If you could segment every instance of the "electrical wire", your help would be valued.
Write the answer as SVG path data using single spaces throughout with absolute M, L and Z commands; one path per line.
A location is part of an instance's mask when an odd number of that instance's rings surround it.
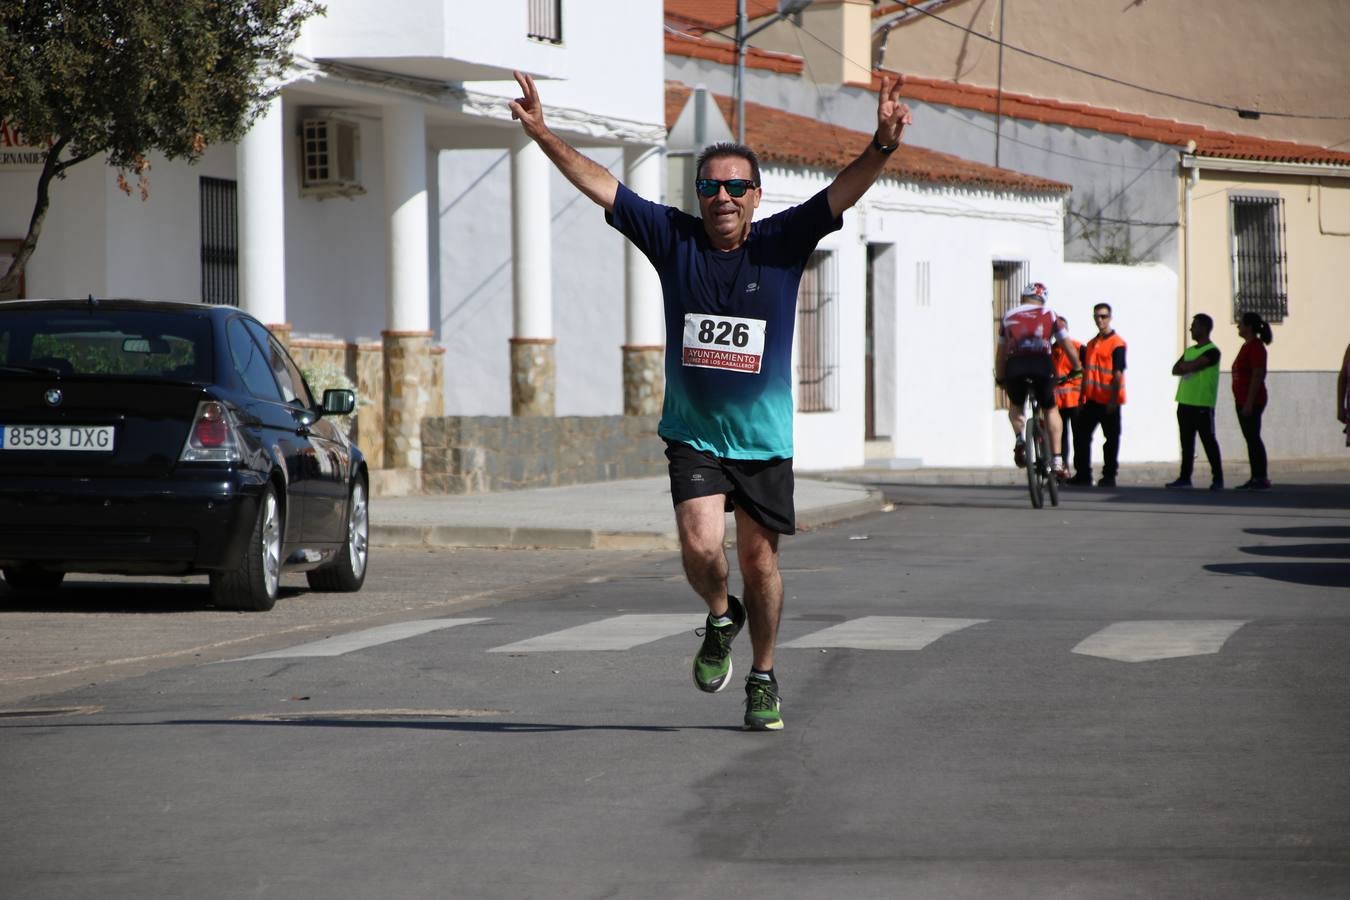
M 970 28 L 948 20 L 906 0 L 893 0 L 910 11 L 916 12 L 989 43 L 999 44 L 1008 50 L 1100 80 L 1159 96 L 1221 110 L 1235 112 L 1242 116 L 1257 113 L 1262 117 L 1274 117 L 1326 121 L 1350 121 L 1350 115 L 1303 114 L 1249 109 L 1186 96 L 1145 86 L 1112 76 L 1097 72 L 995 39 Z

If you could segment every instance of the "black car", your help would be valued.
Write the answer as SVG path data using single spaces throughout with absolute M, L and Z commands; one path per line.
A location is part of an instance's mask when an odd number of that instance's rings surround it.
M 368 561 L 368 473 L 364 456 L 332 418 L 353 413 L 356 395 L 350 390 L 327 390 L 320 405 L 284 347 L 258 320 L 237 308 L 185 302 L 97 299 L 0 301 L 0 571 L 12 590 L 55 589 L 68 572 L 173 575 L 206 573 L 216 607 L 265 611 L 274 605 L 282 571 L 305 571 L 311 588 L 328 591 L 357 591 L 363 585 Z

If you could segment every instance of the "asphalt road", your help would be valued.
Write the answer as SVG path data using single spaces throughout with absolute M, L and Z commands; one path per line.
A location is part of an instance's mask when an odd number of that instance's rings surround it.
M 1145 488 L 1067 494 L 1060 509 L 1032 511 L 1019 488 L 885 486 L 896 509 L 798 536 L 783 545 L 787 603 L 777 664 L 787 726 L 781 734 L 742 733 L 740 685 L 709 697 L 689 683 L 698 612 L 673 553 L 385 552 L 375 561 L 367 604 L 297 590 L 264 618 L 212 612 L 197 586 L 90 584 L 65 593 L 57 611 L 0 604 L 5 656 L 64 627 L 98 647 L 79 660 L 29 660 L 0 678 L 11 695 L 0 718 L 1 898 L 354 897 L 1345 898 L 1350 886 L 1350 487 L 1304 482 L 1262 495 L 1175 495 Z M 145 652 L 128 662 L 102 645 L 114 635 Z M 749 666 L 748 640 L 736 645 L 737 669 Z

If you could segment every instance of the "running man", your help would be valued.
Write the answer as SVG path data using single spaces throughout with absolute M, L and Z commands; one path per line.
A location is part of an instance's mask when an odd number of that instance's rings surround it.
M 1051 337 L 1057 337 L 1071 365 L 1071 376 L 1081 373 L 1081 362 L 1073 342 L 1066 331 L 1057 326 L 1061 319 L 1047 306 L 1048 288 L 1041 282 L 1032 282 L 1021 291 L 1023 303 L 1005 314 L 1000 326 L 996 363 L 997 381 L 1002 384 L 1009 397 L 1008 418 L 1015 434 L 1014 461 L 1019 468 L 1027 465 L 1024 436 L 1025 416 L 1024 406 L 1028 391 L 1027 378 L 1044 413 L 1051 444 L 1053 474 L 1062 480 L 1068 475 L 1062 456 L 1062 421 L 1056 405 L 1054 375 L 1051 357 Z
M 607 169 L 575 150 L 547 127 L 536 86 L 530 76 L 515 73 L 523 95 L 510 104 L 513 116 L 570 183 L 605 210 L 607 221 L 643 251 L 660 275 L 664 298 L 666 337 L 664 405 L 658 431 L 667 444 L 671 491 L 686 578 L 709 609 L 702 644 L 693 662 L 693 678 L 700 691 L 717 692 L 728 686 L 732 673 L 731 644 L 747 622 L 754 654 L 746 682 L 745 728 L 752 730 L 782 730 L 781 702 L 774 670 L 774 652 L 784 599 L 778 560 L 779 536 L 795 533 L 791 351 L 799 278 L 820 239 L 842 227 L 842 216 L 875 182 L 911 121 L 910 109 L 899 97 L 903 79 L 883 79 L 873 140 L 827 187 L 806 202 L 751 224 L 762 197 L 759 162 L 753 150 L 724 142 L 704 149 L 696 164 L 696 182 L 701 218 L 643 199 L 621 184 Z M 734 511 L 738 560 L 744 583 L 743 601 L 729 593 L 729 564 L 724 550 L 725 511 Z

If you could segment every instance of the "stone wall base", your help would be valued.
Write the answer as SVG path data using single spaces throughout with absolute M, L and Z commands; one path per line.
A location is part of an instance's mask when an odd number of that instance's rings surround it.
M 661 475 L 668 472 L 663 443 L 656 433 L 658 421 L 656 416 L 531 417 L 426 417 L 422 429 L 423 466 L 421 487 L 426 494 L 464 494 L 555 486 Z
M 555 411 L 556 378 L 555 339 L 510 338 L 511 369 L 511 408 L 513 416 L 553 416 Z
M 630 416 L 655 416 L 661 413 L 664 396 L 664 347 L 626 345 L 622 348 L 623 360 L 624 413 Z

